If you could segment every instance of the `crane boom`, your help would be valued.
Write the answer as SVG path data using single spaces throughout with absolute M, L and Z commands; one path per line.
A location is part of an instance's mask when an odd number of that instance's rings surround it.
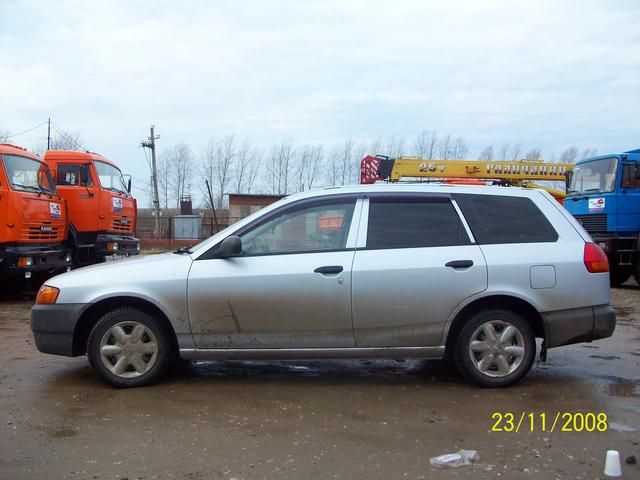
M 401 156 L 396 159 L 378 155 L 376 156 L 365 156 L 361 162 L 361 184 L 370 184 L 380 180 L 396 182 L 404 178 L 419 178 L 496 180 L 516 186 L 525 186 L 527 181 L 565 181 L 567 172 L 572 170 L 574 164 L 558 163 L 546 163 L 542 160 L 500 161 L 439 160 L 429 160 L 416 156 Z

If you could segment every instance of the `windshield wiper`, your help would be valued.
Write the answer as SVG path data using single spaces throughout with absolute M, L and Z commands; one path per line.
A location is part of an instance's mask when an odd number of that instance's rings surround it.
M 25 185 L 16 183 L 12 183 L 12 186 L 16 188 L 20 188 L 25 189 L 28 191 L 32 191 L 40 195 L 44 192 L 41 188 L 31 185 Z
M 193 253 L 190 249 L 190 247 L 186 247 L 185 246 L 181 247 L 177 250 L 172 253 L 176 254 L 189 254 Z
M 114 187 L 104 187 L 108 190 L 116 192 L 122 194 L 126 195 L 128 194 L 124 191 L 118 189 Z
M 583 193 L 591 192 L 592 193 L 596 193 L 601 192 L 603 191 L 599 188 L 591 188 L 589 189 L 585 189 Z

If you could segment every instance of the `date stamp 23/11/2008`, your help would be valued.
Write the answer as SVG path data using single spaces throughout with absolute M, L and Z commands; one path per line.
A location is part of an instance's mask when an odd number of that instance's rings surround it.
M 606 432 L 608 428 L 608 421 L 607 414 L 603 412 L 562 412 L 558 411 L 553 413 L 539 412 L 523 412 L 519 413 L 509 412 L 494 412 L 491 416 L 493 423 L 491 427 L 491 432 L 551 432 Z

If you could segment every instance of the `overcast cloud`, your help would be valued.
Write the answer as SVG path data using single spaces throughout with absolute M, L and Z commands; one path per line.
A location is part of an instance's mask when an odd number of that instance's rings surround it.
M 107 155 L 142 183 L 149 177 L 147 162 L 138 141 L 147 138 L 149 125 L 157 125 L 160 149 L 184 140 L 198 154 L 210 137 L 234 134 L 264 147 L 290 137 L 294 143 L 332 144 L 350 137 L 357 141 L 396 136 L 411 142 L 425 128 L 465 138 L 474 159 L 485 145 L 521 141 L 524 149 L 540 147 L 547 156 L 569 146 L 592 147 L 603 153 L 640 147 L 640 1 L 544 1 L 534 2 L 492 1 L 204 1 L 0 1 L 0 128 L 16 134 L 51 118 L 59 128 L 80 133 L 87 148 Z M 11 139 L 30 148 L 47 137 L 45 127 Z

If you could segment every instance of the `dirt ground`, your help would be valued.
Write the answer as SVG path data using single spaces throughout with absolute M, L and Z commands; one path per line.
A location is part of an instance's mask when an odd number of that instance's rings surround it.
M 272 479 L 336 478 L 375 479 L 506 478 L 511 479 L 602 478 L 606 449 L 621 451 L 624 478 L 640 478 L 640 465 L 624 463 L 631 454 L 640 459 L 640 288 L 631 284 L 612 291 L 612 303 L 618 312 L 618 328 L 611 339 L 550 350 L 547 363 L 537 362 L 529 376 L 516 387 L 498 390 L 479 389 L 463 382 L 441 362 L 405 361 L 222 362 L 175 368 L 158 386 L 116 391 L 95 378 L 85 357 L 69 358 L 41 354 L 35 349 L 29 326 L 30 299 L 0 299 L 0 479 Z M 429 465 L 429 457 L 471 448 L 479 451 L 480 461 L 471 466 L 439 471 Z M 509 414 L 513 414 L 519 430 L 509 432 Z M 606 414 L 606 423 L 594 423 L 597 414 Z M 559 413 L 559 421 L 552 432 L 552 424 Z M 504 431 L 492 431 L 495 422 Z

